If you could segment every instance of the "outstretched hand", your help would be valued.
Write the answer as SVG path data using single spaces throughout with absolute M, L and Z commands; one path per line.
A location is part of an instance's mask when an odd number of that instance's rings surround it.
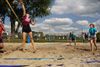
M 31 24 L 34 25 L 35 25 L 36 21 L 35 23 L 35 20 L 31 20 Z

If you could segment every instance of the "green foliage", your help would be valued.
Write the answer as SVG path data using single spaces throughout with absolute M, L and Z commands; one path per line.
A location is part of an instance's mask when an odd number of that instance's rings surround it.
M 50 12 L 49 8 L 52 1 L 53 0 L 23 0 L 25 6 L 27 10 L 30 14 L 33 19 L 37 17 L 41 17 L 46 16 L 50 14 Z M 11 10 L 10 9 L 7 3 L 6 4 L 6 0 L 0 0 L 0 16 L 5 17 L 5 16 L 9 16 L 11 21 L 11 32 L 15 32 L 14 26 L 15 26 L 14 22 L 17 20 L 15 16 Z M 21 20 L 23 13 L 23 11 L 19 12 L 18 13 L 18 8 L 17 7 L 19 3 L 18 4 L 18 0 L 8 0 L 13 9 L 19 18 L 20 22 Z M 21 24 L 22 23 L 19 23 L 18 26 L 19 27 Z M 18 28 L 17 29 L 16 31 L 18 31 Z
M 52 0 L 29 0 L 27 3 L 27 0 L 24 0 L 25 5 L 27 10 L 29 11 L 33 18 L 34 17 L 41 17 L 49 15 L 50 11 L 50 10 L 47 9 L 51 6 L 50 5 Z
M 26 8 L 30 13 L 32 16 L 33 17 L 41 17 L 49 15 L 50 11 L 50 10 L 47 9 L 51 6 L 50 5 L 52 0 L 23 0 Z M 9 12 L 11 12 L 8 8 L 8 6 L 6 2 L 4 1 L 6 0 L 0 0 L 0 10 L 2 10 L 3 8 L 4 12 L 0 11 L 0 14 L 4 14 L 3 15 L 10 13 L 8 14 L 12 14 Z M 16 13 L 18 14 L 17 11 L 18 0 L 8 0 Z M 15 1 L 17 2 L 14 2 Z
M 100 42 L 100 32 L 98 32 L 97 35 L 97 42 Z

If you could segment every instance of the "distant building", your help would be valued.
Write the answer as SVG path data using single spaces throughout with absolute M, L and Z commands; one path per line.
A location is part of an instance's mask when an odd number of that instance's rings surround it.
M 44 36 L 43 32 L 38 32 L 32 31 L 34 40 L 37 41 L 38 41 L 42 40 Z
M 52 35 L 46 34 L 45 37 L 46 42 L 48 40 L 49 41 L 53 41 L 62 40 L 66 40 L 67 39 L 67 35 Z

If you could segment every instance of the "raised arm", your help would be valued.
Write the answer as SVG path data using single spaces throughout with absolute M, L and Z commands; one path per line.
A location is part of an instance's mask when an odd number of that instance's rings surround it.
M 24 4 L 25 3 L 22 3 L 23 15 L 24 17 L 26 14 L 26 10 Z
M 23 16 L 27 15 L 26 14 L 26 10 L 24 5 L 23 0 L 19 0 L 20 4 L 21 2 L 23 12 Z

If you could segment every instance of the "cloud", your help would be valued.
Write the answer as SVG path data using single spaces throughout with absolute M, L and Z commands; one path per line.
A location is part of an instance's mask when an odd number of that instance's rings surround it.
M 71 19 L 67 18 L 52 18 L 44 20 L 44 24 L 47 24 L 53 26 L 59 26 L 64 25 L 68 26 L 72 24 L 73 22 Z
M 85 26 L 88 26 L 89 24 L 90 23 L 86 20 L 80 20 L 75 23 Z
M 81 15 L 90 15 L 90 16 L 94 15 L 98 15 L 98 13 L 100 17 L 100 8 L 99 10 L 100 5 L 100 1 L 98 0 L 76 0 L 78 1 L 74 0 L 55 0 L 55 4 L 52 6 L 51 11 L 53 14 L 62 14 L 69 13 L 73 13 Z
M 71 31 L 75 31 L 79 29 L 74 27 L 73 27 L 70 27 L 66 28 L 62 28 L 62 30 Z
M 97 28 L 97 29 L 100 33 L 100 19 L 98 20 L 97 20 L 95 24 Z
M 56 27 L 55 30 L 58 34 L 59 33 L 65 34 L 73 31 L 74 32 L 78 31 L 80 29 L 73 27 L 69 26 L 71 27 L 62 26 L 58 26 L 60 27 Z
M 4 24 L 5 31 L 10 34 L 11 30 L 11 26 L 9 25 Z
M 73 21 L 69 18 L 48 18 L 50 19 L 45 19 L 43 22 L 43 23 L 36 24 L 36 25 L 32 27 L 32 30 L 36 31 L 40 31 L 46 33 L 44 34 L 49 34 L 47 33 L 52 34 L 56 34 L 54 33 L 58 34 L 56 33 L 60 34 L 58 33 L 64 34 L 68 33 L 72 31 L 77 31 L 78 29 L 79 28 L 71 27 L 71 24 L 73 24 Z
M 38 23 L 40 24 L 37 24 L 33 26 L 31 26 L 32 30 L 32 31 L 41 32 L 47 33 L 52 32 L 49 30 L 53 29 L 52 30 L 54 29 L 52 28 L 47 25 L 43 23 Z
M 4 27 L 7 29 L 10 29 L 12 27 L 9 25 L 5 25 L 4 23 Z

